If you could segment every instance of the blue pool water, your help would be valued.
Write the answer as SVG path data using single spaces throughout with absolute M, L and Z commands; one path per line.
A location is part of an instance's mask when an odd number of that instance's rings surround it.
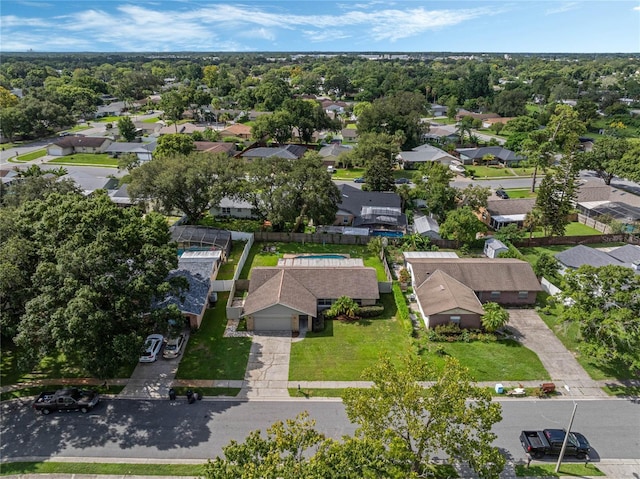
M 343 259 L 347 258 L 346 256 L 337 254 L 314 254 L 312 255 L 301 255 L 294 257 L 297 258 L 318 259 Z
M 404 235 L 402 232 L 396 231 L 375 230 L 371 232 L 373 236 L 391 237 L 394 238 L 403 237 Z

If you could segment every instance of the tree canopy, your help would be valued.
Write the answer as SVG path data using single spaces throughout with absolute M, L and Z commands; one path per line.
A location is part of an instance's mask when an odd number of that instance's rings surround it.
M 0 263 L 0 300 L 2 304 L 2 334 L 12 338 L 21 349 L 25 367 L 31 367 L 46 355 L 64 354 L 74 364 L 99 377 L 114 377 L 123 365 L 131 364 L 139 354 L 143 338 L 153 328 L 165 329 L 171 316 L 152 312 L 152 301 L 158 292 L 171 290 L 171 286 L 166 280 L 168 272 L 177 266 L 176 250 L 171 244 L 167 223 L 163 217 L 153 214 L 144 216 L 137 208 L 123 209 L 115 205 L 105 193 L 96 193 L 90 197 L 71 192 L 65 195 L 51 194 L 42 200 L 26 202 L 12 212 L 13 232 L 2 244 L 2 259 Z M 14 294 L 17 286 L 21 294 Z

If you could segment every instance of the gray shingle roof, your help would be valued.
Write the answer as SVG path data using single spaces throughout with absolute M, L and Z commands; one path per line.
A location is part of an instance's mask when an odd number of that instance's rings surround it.
M 556 254 L 555 257 L 559 262 L 568 267 L 573 268 L 578 268 L 583 265 L 590 265 L 596 267 L 611 265 L 617 265 L 622 266 L 623 262 L 617 259 L 603 251 L 588 247 L 584 245 L 579 245 Z
M 439 235 L 439 226 L 436 220 L 430 217 L 426 216 L 422 216 L 418 217 L 414 217 L 414 228 L 416 233 L 423 234 L 429 232 L 433 232 Z
M 381 207 L 401 208 L 401 199 L 396 193 L 390 192 L 371 192 L 363 191 L 347 184 L 343 184 L 338 186 L 341 196 L 341 202 L 338 206 L 339 209 L 350 213 L 355 216 L 359 215 L 364 207 L 368 206 Z
M 240 155 L 244 158 L 262 158 L 275 157 L 294 160 L 302 157 L 307 149 L 305 146 L 299 145 L 288 145 L 284 147 L 260 147 L 251 149 L 246 151 Z
M 156 304 L 156 308 L 161 308 L 169 305 L 174 304 L 183 312 L 199 315 L 202 311 L 208 299 L 210 283 L 209 279 L 204 279 L 200 276 L 189 271 L 180 269 L 176 269 L 169 273 L 168 278 L 179 277 L 185 277 L 189 285 L 188 291 L 184 291 L 180 296 L 169 295 L 161 301 Z
M 608 254 L 614 258 L 624 263 L 631 264 L 640 261 L 640 246 L 628 244 L 625 245 L 610 251 Z
M 511 199 L 491 200 L 487 201 L 487 210 L 492 216 L 501 215 L 525 214 L 533 210 L 536 201 L 535 199 L 519 198 L 517 199 Z
M 463 156 L 465 156 L 471 159 L 480 159 L 487 155 L 492 155 L 502 161 L 519 161 L 525 159 L 525 157 L 521 156 L 510 150 L 499 146 L 489 146 L 491 147 L 471 148 L 463 148 L 455 149 Z

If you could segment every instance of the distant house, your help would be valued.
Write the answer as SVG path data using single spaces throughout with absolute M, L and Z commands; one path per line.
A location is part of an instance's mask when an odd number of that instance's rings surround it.
M 437 142 L 441 144 L 452 143 L 456 143 L 459 139 L 459 135 L 450 127 L 431 126 L 428 132 L 424 133 L 422 136 L 423 140 Z
M 576 269 L 584 265 L 589 265 L 595 267 L 599 267 L 612 265 L 619 266 L 628 267 L 639 273 L 640 257 L 640 246 L 627 244 L 609 251 L 604 251 L 583 245 L 579 245 L 558 253 L 554 256 L 560 264 L 562 273 L 571 269 Z
M 108 147 L 112 143 L 112 139 L 101 137 L 67 136 L 59 139 L 47 147 L 47 154 L 53 156 L 65 156 L 78 153 L 92 153 L 96 154 L 105 152 Z
M 480 213 L 480 219 L 496 231 L 509 224 L 515 224 L 522 227 L 526 216 L 535 206 L 535 199 L 523 198 L 511 199 L 491 200 L 487 201 L 487 207 L 482 209 Z
M 504 125 L 515 118 L 517 117 L 499 117 L 497 118 L 488 118 L 484 120 L 482 124 L 483 128 L 489 128 L 493 125 L 499 123 Z
M 289 331 L 312 330 L 312 322 L 323 309 L 328 309 L 340 296 L 348 296 L 361 306 L 374 305 L 379 298 L 379 291 L 375 268 L 354 265 L 348 260 L 348 266 L 339 266 L 339 261 L 331 260 L 331 266 L 325 265 L 326 260 L 315 260 L 316 266 L 309 266 L 313 262 L 306 261 L 304 266 L 297 266 L 295 262 L 290 266 L 264 267 L 252 268 L 249 289 L 245 302 L 242 316 L 246 318 L 247 329 L 255 331 Z
M 351 142 L 357 141 L 358 135 L 358 133 L 357 129 L 347 128 L 343 128 L 341 131 L 341 135 L 344 141 Z
M 220 132 L 221 137 L 235 137 L 247 140 L 247 139 L 251 139 L 251 127 L 247 125 L 239 123 L 237 123 L 227 127 Z
M 423 215 L 414 217 L 414 232 L 431 239 L 441 239 L 439 232 L 439 226 L 436 220 L 428 216 Z
M 448 166 L 453 161 L 457 160 L 457 158 L 441 149 L 428 144 L 424 144 L 409 151 L 402 151 L 397 156 L 397 160 L 403 169 L 416 169 L 420 166 L 427 163 L 437 162 Z
M 495 238 L 490 238 L 485 240 L 484 247 L 483 251 L 486 256 L 490 258 L 498 258 L 501 253 L 510 251 L 509 249 L 504 243 L 499 240 Z
M 492 147 L 470 148 L 460 148 L 455 150 L 460 154 L 460 159 L 466 166 L 475 163 L 473 162 L 483 163 L 483 158 L 489 155 L 493 156 L 495 159 L 487 164 L 502 164 L 506 166 L 513 166 L 526 159 L 525 157 L 521 156 L 510 150 L 499 146 L 490 146 Z
M 433 117 L 443 117 L 447 116 L 447 112 L 448 110 L 447 106 L 445 106 L 437 104 L 431 104 L 429 109 Z
M 267 158 L 274 157 L 292 160 L 300 159 L 308 149 L 304 146 L 300 145 L 287 145 L 280 147 L 259 147 L 246 150 L 240 154 L 240 157 L 248 161 L 260 158 Z
M 256 218 L 255 210 L 252 204 L 243 200 L 239 200 L 227 197 L 224 197 L 220 202 L 219 206 L 209 209 L 212 216 L 216 216 L 240 218 Z
M 406 215 L 402 213 L 400 196 L 392 192 L 373 192 L 363 191 L 346 184 L 338 185 L 341 197 L 334 225 L 341 226 L 352 226 L 362 228 L 368 228 L 373 232 L 391 231 L 405 234 L 407 225 Z
M 489 119 L 496 118 L 500 118 L 500 115 L 493 113 L 478 113 L 470 111 L 463 109 L 459 109 L 455 117 L 456 121 L 460 121 L 465 117 L 471 117 L 474 119 L 478 119 L 483 121 Z
M 140 161 L 143 162 L 151 161 L 153 154 L 157 145 L 156 141 L 148 143 L 130 142 L 119 142 L 111 143 L 104 151 L 114 158 L 118 158 L 126 154 L 135 154 Z
M 102 105 L 98 106 L 95 115 L 96 118 L 100 118 L 114 116 L 120 116 L 127 110 L 127 106 L 124 101 L 115 101 L 106 105 Z
M 349 152 L 353 150 L 351 148 L 337 144 L 332 144 L 323 147 L 319 150 L 319 154 L 322 158 L 323 164 L 326 166 L 335 166 L 342 163 L 340 157 Z
M 198 151 L 212 153 L 224 153 L 230 156 L 234 156 L 236 153 L 236 147 L 235 143 L 229 142 L 221 142 L 199 141 L 194 141 L 195 150 Z

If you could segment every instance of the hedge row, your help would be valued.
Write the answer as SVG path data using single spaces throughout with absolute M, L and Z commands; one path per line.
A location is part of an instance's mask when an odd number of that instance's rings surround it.
M 397 309 L 397 316 L 403 328 L 408 334 L 413 335 L 413 325 L 411 320 L 408 306 L 404 295 L 400 287 L 398 282 L 394 282 L 392 288 Z

